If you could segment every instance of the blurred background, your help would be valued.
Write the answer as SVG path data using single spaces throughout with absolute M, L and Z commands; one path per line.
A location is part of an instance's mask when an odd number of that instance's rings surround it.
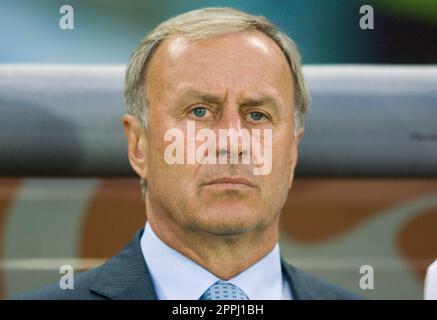
M 84 1 L 30 0 L 0 1 L 0 64 L 126 64 L 132 51 L 145 34 L 161 21 L 188 10 L 209 6 L 230 6 L 267 17 L 293 38 L 301 50 L 304 65 L 335 64 L 404 64 L 425 65 L 437 63 L 437 0 L 369 0 L 365 1 L 347 0 L 326 1 L 322 0 L 230 1 L 142 1 L 88 0 Z M 298 167 L 298 175 L 283 212 L 281 250 L 287 260 L 297 266 L 367 297 L 381 299 L 422 299 L 425 269 L 437 256 L 437 179 L 430 177 L 319 177 L 300 175 Z M 5 298 L 59 279 L 59 267 L 66 263 L 83 270 L 96 266 L 119 251 L 144 224 L 146 220 L 137 177 L 69 177 L 19 176 L 10 174 L 0 178 L 0 297 Z M 375 15 L 375 30 L 359 29 L 359 7 L 365 4 L 372 5 Z M 360 265 L 373 265 L 375 272 L 375 286 L 373 290 L 363 290 L 359 287 Z M 60 30 L 59 25 L 59 9 L 64 3 L 74 7 L 74 30 Z M 0 167 L 2 154 L 0 145 Z M 120 102 L 121 113 L 124 107 Z

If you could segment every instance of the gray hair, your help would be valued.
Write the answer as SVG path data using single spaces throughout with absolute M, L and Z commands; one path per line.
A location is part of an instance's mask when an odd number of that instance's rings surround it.
M 171 36 L 180 35 L 188 39 L 199 40 L 217 37 L 225 34 L 246 31 L 260 31 L 273 40 L 283 52 L 291 68 L 295 87 L 294 135 L 303 128 L 305 115 L 308 109 L 310 97 L 304 81 L 301 66 L 301 57 L 298 49 L 293 40 L 279 30 L 272 22 L 261 16 L 255 16 L 235 9 L 214 7 L 195 10 L 179 15 L 161 23 L 144 38 L 133 53 L 128 63 L 125 78 L 125 100 L 127 108 L 127 113 L 133 116 L 147 129 L 148 125 L 148 102 L 145 93 L 145 76 L 148 63 L 159 44 Z M 141 184 L 143 196 L 147 186 L 147 182 L 141 178 Z

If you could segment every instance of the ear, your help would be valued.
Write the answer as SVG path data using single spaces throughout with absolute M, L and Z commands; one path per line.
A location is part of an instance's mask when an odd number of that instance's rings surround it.
M 125 114 L 122 119 L 123 126 L 125 135 L 127 140 L 128 148 L 128 155 L 129 161 L 131 166 L 139 176 L 146 180 L 147 180 L 147 137 L 145 131 L 143 127 L 137 119 L 131 115 Z
M 295 137 L 293 137 L 292 153 L 291 158 L 291 172 L 289 182 L 289 189 L 290 187 L 291 189 L 294 178 L 294 173 L 298 160 L 298 146 L 300 143 L 304 133 L 304 129 L 302 127 L 297 133 Z

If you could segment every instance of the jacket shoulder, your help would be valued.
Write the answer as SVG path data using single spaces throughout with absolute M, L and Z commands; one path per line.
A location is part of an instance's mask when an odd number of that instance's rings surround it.
M 55 282 L 38 289 L 20 294 L 13 298 L 19 300 L 96 300 L 105 299 L 104 297 L 97 294 L 90 290 L 91 287 L 98 275 L 102 266 L 83 272 L 74 275 L 74 286 L 70 289 L 62 289 L 59 284 L 59 282 Z
M 288 277 L 293 293 L 295 299 L 301 299 L 330 300 L 362 300 L 364 298 L 340 287 L 330 282 L 318 278 L 287 263 L 284 263 L 284 268 Z
M 112 299 L 123 300 L 127 299 L 132 300 L 156 300 L 156 295 L 150 275 L 140 247 L 140 240 L 143 230 L 142 228 L 129 243 L 117 254 L 98 267 L 82 273 L 74 274 L 74 289 L 62 289 L 58 282 L 52 284 L 37 290 L 21 294 L 15 297 L 16 299 L 49 300 L 91 300 Z

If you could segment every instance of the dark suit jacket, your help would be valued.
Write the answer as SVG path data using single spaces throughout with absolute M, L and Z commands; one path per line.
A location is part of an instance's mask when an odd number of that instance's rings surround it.
M 92 300 L 96 299 L 145 300 L 156 300 L 157 296 L 154 290 L 150 274 L 143 257 L 140 245 L 140 240 L 143 230 L 141 230 L 122 251 L 113 257 L 104 264 L 94 269 L 75 275 L 74 282 L 74 289 L 61 289 L 58 282 L 35 291 L 19 295 L 16 299 L 37 299 L 60 300 L 71 299 Z M 288 264 L 282 258 L 281 262 L 284 274 L 289 282 L 293 295 L 293 299 L 358 299 L 360 298 L 334 285 L 320 280 Z

